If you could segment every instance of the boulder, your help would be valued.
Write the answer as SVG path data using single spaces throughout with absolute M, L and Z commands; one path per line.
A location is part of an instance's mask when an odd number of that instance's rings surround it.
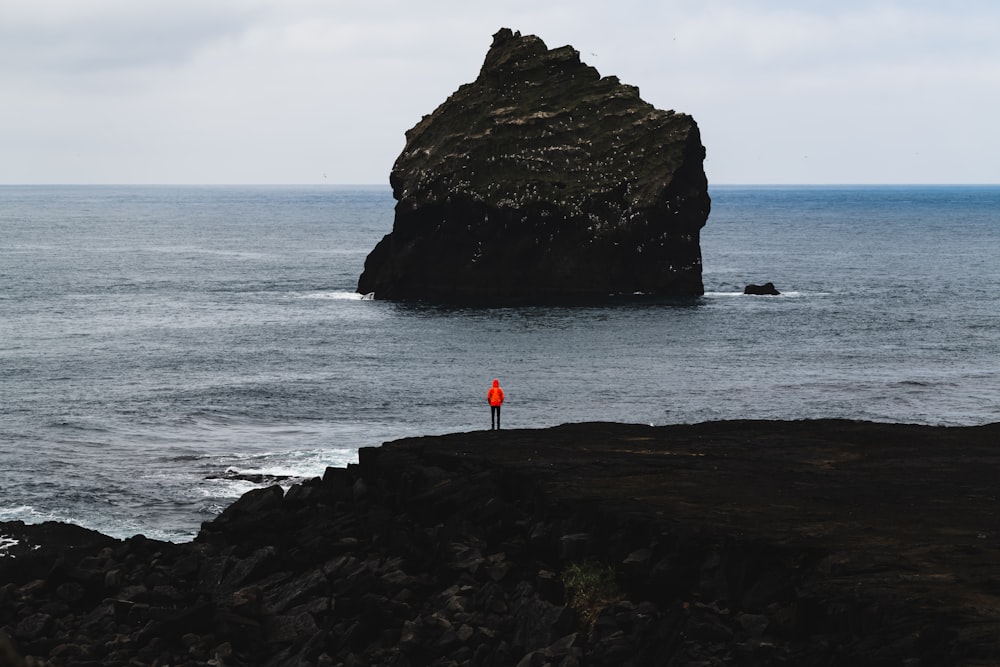
M 582 63 L 578 51 L 568 45 L 550 50 L 540 38 L 504 29 L 496 33 L 477 80 L 465 85 L 406 133 L 406 145 L 393 166 L 390 181 L 396 201 L 394 227 L 368 255 L 356 289 L 379 299 L 492 303 L 605 299 L 610 295 L 696 296 L 702 294 L 700 232 L 711 210 L 700 133 L 692 116 L 656 108 L 639 98 L 639 90 Z
M 780 292 L 777 290 L 772 282 L 768 282 L 762 285 L 752 284 L 745 285 L 744 294 L 749 295 L 780 295 Z

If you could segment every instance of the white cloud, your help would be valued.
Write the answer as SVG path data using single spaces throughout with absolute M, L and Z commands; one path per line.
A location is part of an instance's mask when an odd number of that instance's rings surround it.
M 647 8 L 642 1 L 515 2 L 484 8 L 456 0 L 428 4 L 378 0 L 361 3 L 332 0 L 145 0 L 6 0 L 0 7 L 0 148 L 0 182 L 312 182 L 325 173 L 340 182 L 385 182 L 406 131 L 460 85 L 475 79 L 493 34 L 501 25 L 541 36 L 550 47 L 573 44 L 587 63 L 640 88 L 645 99 L 658 106 L 691 113 L 700 124 L 709 156 L 706 166 L 714 182 L 1000 181 L 993 119 L 1000 104 L 1000 9 L 989 3 L 869 2 L 663 2 Z
M 253 19 L 253 13 L 242 9 L 236 4 L 148 1 L 142 3 L 119 1 L 89 2 L 26 2 L 15 0 L 0 7 L 0 54 L 6 64 L 1 72 L 7 76 L 25 74 L 35 77 L 41 75 L 48 81 L 61 77 L 85 77 L 116 71 L 163 67 L 178 67 L 189 61 L 200 49 L 213 42 L 240 33 Z

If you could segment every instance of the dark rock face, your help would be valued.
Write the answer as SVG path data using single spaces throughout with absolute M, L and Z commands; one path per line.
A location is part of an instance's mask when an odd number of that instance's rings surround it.
M 0 665 L 264 665 L 469 666 L 552 665 L 987 665 L 1000 656 L 1000 614 L 997 609 L 1000 556 L 995 497 L 1000 424 L 973 428 L 940 428 L 827 420 L 815 422 L 731 422 L 665 427 L 613 424 L 572 424 L 546 430 L 466 433 L 404 440 L 360 451 L 359 465 L 329 469 L 322 479 L 251 491 L 207 524 L 193 543 L 175 544 L 134 537 L 121 541 L 63 524 L 0 523 Z M 581 608 L 566 573 L 573 565 L 599 563 L 613 574 L 613 591 Z
M 762 285 L 752 284 L 745 285 L 744 294 L 749 295 L 780 295 L 780 292 L 777 290 L 772 282 L 768 282 Z
M 579 53 L 570 46 L 549 50 L 541 39 L 502 29 L 495 36 L 477 80 L 460 88 L 406 134 L 407 144 L 393 167 L 390 181 L 397 201 L 393 230 L 369 253 L 357 291 L 383 299 L 426 299 L 448 301 L 495 302 L 591 299 L 638 292 L 664 296 L 690 296 L 703 294 L 699 236 L 710 210 L 699 129 L 691 116 L 657 109 L 640 99 L 637 88 L 621 84 L 616 77 L 601 77 L 595 69 L 580 62 Z

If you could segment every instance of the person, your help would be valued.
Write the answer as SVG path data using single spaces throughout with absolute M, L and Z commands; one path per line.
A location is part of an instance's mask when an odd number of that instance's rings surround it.
M 490 406 L 491 412 L 491 430 L 500 430 L 500 410 L 505 397 L 504 392 L 500 386 L 498 379 L 493 379 L 492 386 L 487 393 L 487 400 Z

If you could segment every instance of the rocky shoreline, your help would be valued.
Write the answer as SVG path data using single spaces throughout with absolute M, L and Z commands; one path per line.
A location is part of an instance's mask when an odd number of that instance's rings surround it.
M 66 524 L 0 523 L 0 626 L 4 634 L 0 665 L 555 665 L 985 665 L 1000 662 L 1000 518 L 997 513 L 1000 425 L 954 428 L 830 421 L 741 422 L 656 427 L 602 423 L 572 424 L 548 429 L 469 433 L 401 440 L 361 451 L 358 463 L 288 489 L 273 486 L 247 493 L 184 545 L 136 537 L 122 541 Z

